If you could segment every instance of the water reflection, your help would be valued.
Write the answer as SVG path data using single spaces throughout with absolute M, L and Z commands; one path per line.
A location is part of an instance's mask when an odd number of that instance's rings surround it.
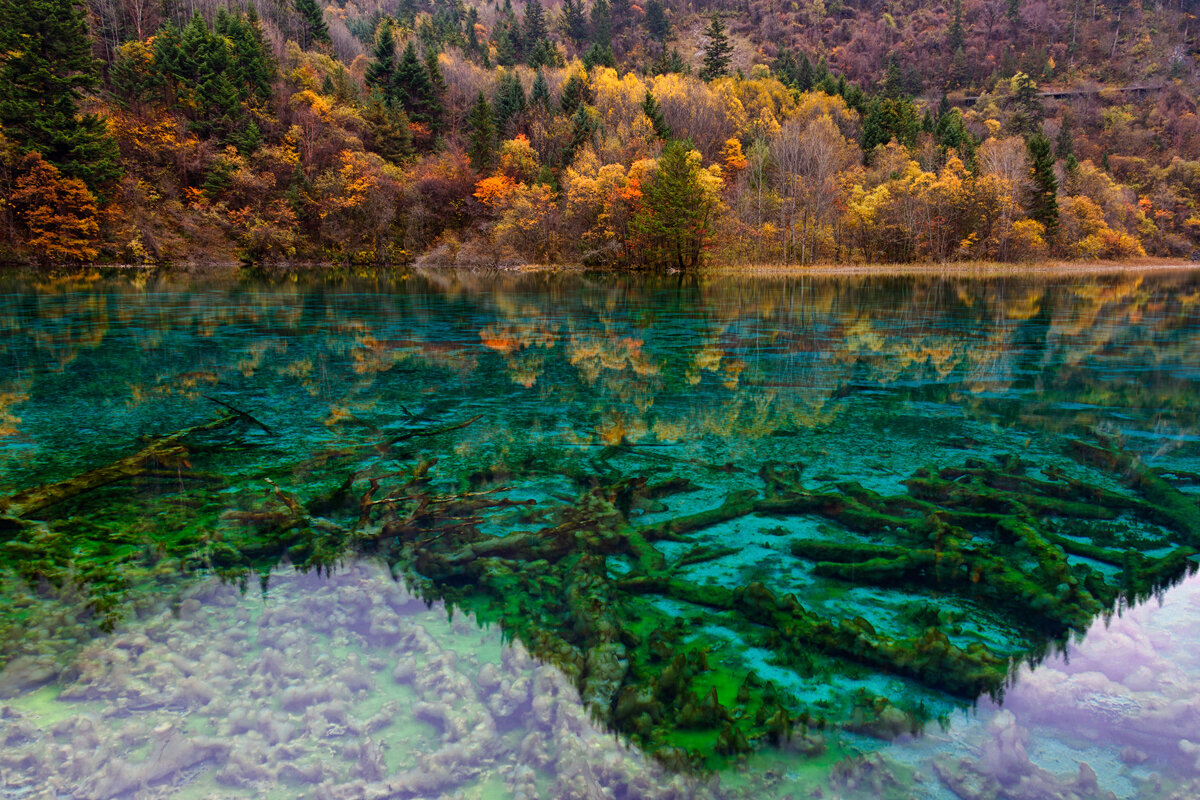
M 132 650 L 97 635 L 161 608 L 206 576 L 277 590 L 280 560 L 323 574 L 352 553 L 379 557 L 425 597 L 497 628 L 553 668 L 599 721 L 676 769 L 686 764 L 725 769 L 755 751 L 741 779 L 758 797 L 784 774 L 834 769 L 834 788 L 911 796 L 913 777 L 899 758 L 842 759 L 857 736 L 904 740 L 950 719 L 981 695 L 1003 696 L 1013 665 L 1036 665 L 1098 619 L 1169 587 L 1192 569 L 1200 538 L 1195 393 L 1200 347 L 1199 280 L 1179 274 L 1060 280 L 849 279 L 708 281 L 580 276 L 397 275 L 387 279 L 181 284 L 164 279 L 10 282 L 0 304 L 0 492 L 0 627 L 9 693 L 46 700 L 44 683 L 76 685 L 80 666 Z M 221 737 L 251 735 L 214 724 L 189 732 L 217 738 L 152 751 L 174 772 L 166 779 L 139 753 L 87 779 L 93 795 L 190 776 L 178 758 L 236 759 Z M 962 796 L 1052 797 L 992 767 L 1017 764 L 1022 722 L 998 715 L 988 736 L 1013 745 L 984 759 L 992 768 L 937 762 L 940 783 Z M 201 707 L 176 697 L 200 684 L 166 668 L 118 712 Z M 328 679 L 328 667 L 310 659 L 274 689 Z M 294 778 L 256 771 L 271 758 L 265 749 L 246 768 L 262 786 Z M 327 584 L 291 575 L 279 591 L 320 594 Z M 315 785 L 371 779 L 353 770 L 309 775 Z M 1061 787 L 1086 794 L 1087 774 L 1071 774 Z M 311 608 L 306 613 L 363 620 L 352 610 Z M 464 730 L 453 739 L 471 758 L 482 757 Z M 629 753 L 656 785 L 670 781 Z M 180 610 L 217 614 L 225 600 Z M 362 768 L 362 747 L 342 757 Z M 358 666 L 378 683 L 380 666 Z M 62 659 L 83 646 L 85 661 Z
M 149 613 L 78 653 L 58 682 L 46 684 L 29 662 L 11 661 L 0 674 L 0 791 L 6 797 L 280 797 L 645 798 L 833 797 L 852 798 L 1190 798 L 1200 786 L 1196 703 L 1200 693 L 1200 666 L 1193 619 L 1200 610 L 1200 580 L 1191 579 L 1164 596 L 1097 624 L 1066 654 L 1020 672 L 1002 707 L 987 702 L 921 737 L 882 742 L 831 733 L 782 750 L 768 749 L 717 775 L 674 774 L 596 724 L 569 678 L 476 621 L 408 593 L 378 562 L 360 561 L 324 576 L 279 569 L 264 594 L 210 580 L 189 588 L 175 607 Z

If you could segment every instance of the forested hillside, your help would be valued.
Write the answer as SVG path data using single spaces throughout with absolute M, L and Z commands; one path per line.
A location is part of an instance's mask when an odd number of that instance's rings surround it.
M 534 262 L 687 269 L 705 263 L 1187 257 L 1200 248 L 1200 61 L 1195 0 L 1151 4 L 1116 0 L 745 0 L 710 2 L 399 0 L 270 0 L 0 0 L 0 259 L 12 262 L 225 263 L 234 261 L 487 264 Z

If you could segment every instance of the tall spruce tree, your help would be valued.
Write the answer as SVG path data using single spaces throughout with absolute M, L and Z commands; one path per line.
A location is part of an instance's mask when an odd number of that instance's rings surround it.
M 485 171 L 494 161 L 497 130 L 491 106 L 481 91 L 466 118 L 469 132 L 468 154 L 472 167 L 479 172 Z
M 631 227 L 645 242 L 645 258 L 649 266 L 661 268 L 691 269 L 699 264 L 704 243 L 715 207 L 715 200 L 707 195 L 701 182 L 699 158 L 692 157 L 692 143 L 676 140 L 666 143 L 650 181 L 643 188 L 643 205 L 631 223 Z
M 1044 226 L 1048 240 L 1053 240 L 1058 228 L 1059 218 L 1059 211 L 1057 203 L 1057 180 L 1054 170 L 1055 158 L 1050 140 L 1040 132 L 1029 137 L 1027 144 L 1030 163 L 1030 175 L 1033 185 L 1030 210 L 1030 216 Z
M 729 41 L 719 14 L 715 13 L 711 17 L 710 24 L 703 34 L 708 41 L 704 49 L 704 66 L 699 75 L 702 81 L 710 81 L 728 74 L 733 48 Z
M 538 108 L 549 113 L 551 101 L 548 82 L 546 78 L 543 70 L 539 68 L 535 76 L 531 89 L 529 97 L 529 105 L 534 108 Z
M 438 59 L 438 53 L 432 49 L 426 53 L 425 66 L 428 77 L 428 84 L 429 88 L 425 98 L 426 120 L 435 134 L 440 135 L 444 132 L 445 119 L 445 97 L 447 88 Z
M 526 96 L 520 80 L 515 71 L 507 70 L 500 76 L 497 93 L 495 113 L 498 131 L 506 132 L 511 122 L 526 110 Z
M 649 0 L 645 8 L 645 22 L 647 31 L 651 37 L 663 46 L 670 35 L 671 25 L 666 13 L 666 9 L 661 0 Z
M 588 38 L 588 19 L 584 9 L 583 0 L 565 0 L 562 11 L 561 26 L 563 31 L 577 48 Z
M 372 53 L 373 58 L 366 71 L 365 80 L 368 90 L 379 96 L 388 106 L 393 106 L 395 102 L 393 87 L 397 65 L 395 55 L 396 43 L 391 20 L 385 17 L 380 23 L 376 30 L 375 44 Z
M 1044 113 L 1039 97 L 1037 84 L 1025 72 L 1017 72 L 1011 80 L 1011 95 L 1008 103 L 1012 111 L 1009 121 L 1009 127 L 1012 132 L 1028 138 L 1040 132 Z
M 592 42 L 601 47 L 611 47 L 613 29 L 612 8 L 608 0 L 595 0 L 590 11 L 590 23 Z
M 396 70 L 393 82 L 393 92 L 396 102 L 414 122 L 432 124 L 430 102 L 432 88 L 428 70 L 418 57 L 415 45 L 410 38 L 406 46 Z
M 103 194 L 103 188 L 120 175 L 116 143 L 108 134 L 105 120 L 93 114 L 79 115 L 78 104 L 84 92 L 96 87 L 98 79 L 87 28 L 85 7 L 74 0 L 0 0 L 0 89 L 0 123 L 7 137 L 23 151 L 36 151 L 67 176 L 82 179 L 93 192 Z
M 531 49 L 539 42 L 548 38 L 548 29 L 545 17 L 545 12 L 540 0 L 528 0 L 524 11 L 523 38 L 527 49 Z
M 316 0 L 294 0 L 294 7 L 300 18 L 300 45 L 306 50 L 315 44 L 331 45 L 331 39 L 322 8 L 317 4 Z

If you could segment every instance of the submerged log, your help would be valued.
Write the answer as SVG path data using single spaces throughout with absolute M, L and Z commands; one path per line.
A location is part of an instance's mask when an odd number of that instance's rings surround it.
M 159 463 L 188 455 L 188 448 L 183 442 L 189 436 L 225 428 L 243 419 L 239 414 L 231 414 L 210 422 L 192 426 L 154 440 L 142 450 L 108 464 L 63 481 L 34 487 L 0 499 L 0 515 L 20 517 L 38 512 L 89 491 L 126 479 L 140 477 L 156 470 Z

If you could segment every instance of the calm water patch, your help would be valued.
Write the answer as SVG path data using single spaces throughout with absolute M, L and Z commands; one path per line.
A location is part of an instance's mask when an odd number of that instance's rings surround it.
M 196 282 L 143 278 L 6 279 L 0 287 L 0 695 L 0 792 L 5 796 L 621 797 L 774 796 L 982 798 L 1195 797 L 1200 777 L 1194 567 L 1200 543 L 1197 371 L 1200 366 L 1200 279 L 1186 274 L 1043 279 L 849 278 L 711 280 L 573 275 L 431 275 Z

